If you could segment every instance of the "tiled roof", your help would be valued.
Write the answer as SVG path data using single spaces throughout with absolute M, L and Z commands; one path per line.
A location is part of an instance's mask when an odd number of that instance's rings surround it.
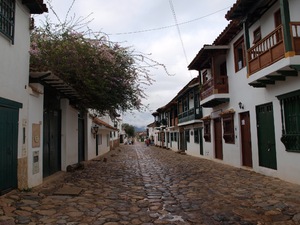
M 96 117 L 96 118 L 93 119 L 93 122 L 98 125 L 100 126 L 104 126 L 109 129 L 116 131 L 118 131 L 118 129 L 112 126 Z
M 228 20 L 242 20 L 242 19 L 247 17 L 248 22 L 252 23 L 253 22 L 260 18 L 260 16 L 266 12 L 272 5 L 278 1 L 279 0 L 255 0 L 257 1 L 251 0 L 237 0 L 236 2 L 230 9 L 226 14 L 225 17 Z
M 26 6 L 30 11 L 31 14 L 41 14 L 45 12 L 48 12 L 48 8 L 47 8 L 46 4 L 44 4 L 43 0 L 22 0 L 22 4 Z
M 219 35 L 215 40 L 213 43 L 213 45 L 225 45 L 230 43 L 230 42 L 237 34 L 239 32 L 242 30 L 242 24 L 236 21 L 231 21 Z

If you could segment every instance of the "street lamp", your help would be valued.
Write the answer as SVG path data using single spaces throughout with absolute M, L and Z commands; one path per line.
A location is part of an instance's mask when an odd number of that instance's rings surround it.
M 95 125 L 91 127 L 91 131 L 94 136 L 95 139 L 97 132 L 98 134 L 99 127 L 96 123 Z

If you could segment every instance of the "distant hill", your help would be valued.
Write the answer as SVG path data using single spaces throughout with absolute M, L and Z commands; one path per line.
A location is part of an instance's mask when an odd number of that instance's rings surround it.
M 138 127 L 134 126 L 135 133 L 136 132 L 146 131 L 146 128 L 144 127 Z

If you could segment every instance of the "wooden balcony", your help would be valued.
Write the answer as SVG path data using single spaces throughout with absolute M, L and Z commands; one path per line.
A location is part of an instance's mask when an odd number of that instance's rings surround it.
M 201 100 L 203 100 L 208 97 L 214 94 L 227 93 L 228 93 L 228 77 L 226 76 L 221 76 L 217 78 L 212 78 L 203 84 L 201 89 L 200 92 Z
M 200 91 L 200 97 L 201 99 L 200 104 L 202 107 L 206 107 L 210 108 L 229 101 L 229 97 L 225 95 L 229 93 L 228 86 L 228 77 L 226 76 L 220 76 L 216 78 L 211 78 L 211 79 L 204 83 Z
M 202 116 L 202 111 L 200 107 L 196 107 L 196 108 L 189 109 L 189 110 L 178 114 L 178 122 L 179 124 L 182 123 L 191 121 L 200 119 Z
M 251 75 L 260 70 L 267 67 L 285 57 L 285 51 L 283 33 L 283 27 L 279 25 L 276 29 L 248 50 L 248 62 L 249 74 Z M 291 22 L 290 27 L 291 25 L 291 32 L 293 47 L 296 54 L 300 54 L 300 22 Z

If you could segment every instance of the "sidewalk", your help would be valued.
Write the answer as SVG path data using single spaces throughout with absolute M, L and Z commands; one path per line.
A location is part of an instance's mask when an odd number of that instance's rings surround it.
M 28 192 L 13 191 L 4 196 L 0 196 L 0 225 L 23 224 L 33 225 L 38 224 L 98 225 L 141 224 L 145 225 L 162 224 L 206 224 L 210 225 L 227 224 L 260 225 L 270 224 L 281 225 L 289 225 L 300 224 L 300 186 L 245 170 L 239 169 L 210 161 L 186 155 L 178 154 L 170 150 L 163 149 L 152 146 L 148 147 L 140 143 L 132 145 L 125 145 L 98 158 L 85 163 L 85 168 L 71 173 L 61 173 L 49 179 L 40 186 Z

